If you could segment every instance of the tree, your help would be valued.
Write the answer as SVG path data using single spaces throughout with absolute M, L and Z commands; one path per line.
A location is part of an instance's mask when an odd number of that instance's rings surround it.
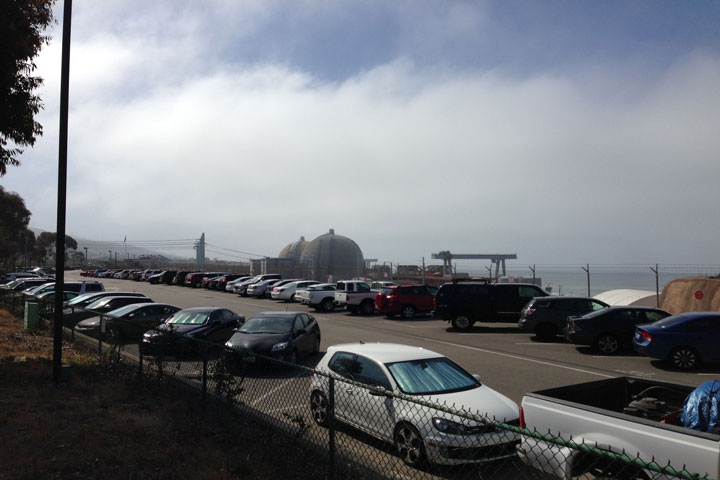
M 46 265 L 48 258 L 53 259 L 55 258 L 55 250 L 57 235 L 55 232 L 42 232 L 37 238 L 35 245 L 35 254 L 38 259 L 42 261 L 43 265 Z M 68 258 L 68 250 L 77 250 L 77 242 L 71 236 L 67 235 L 65 237 L 65 258 Z
M 30 219 L 31 213 L 26 207 L 23 199 L 16 192 L 8 192 L 0 185 L 0 263 L 7 267 L 14 267 L 15 259 L 23 252 L 28 244 L 32 245 L 35 240 L 35 236 L 27 227 Z
M 2 44 L 0 51 L 0 177 L 4 176 L 8 165 L 16 166 L 20 164 L 17 157 L 24 151 L 18 147 L 33 146 L 37 136 L 42 135 L 42 126 L 33 118 L 43 106 L 40 97 L 33 93 L 43 82 L 42 78 L 31 75 L 36 67 L 34 60 L 43 45 L 49 43 L 49 37 L 42 35 L 42 31 L 49 26 L 53 19 L 52 7 L 56 0 L 1 0 L 0 5 L 0 37 Z

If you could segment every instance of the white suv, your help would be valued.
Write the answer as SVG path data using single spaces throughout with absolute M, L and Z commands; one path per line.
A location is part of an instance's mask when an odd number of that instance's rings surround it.
M 519 436 L 511 431 L 498 428 L 492 424 L 492 420 L 519 426 L 519 407 L 513 401 L 480 382 L 476 375 L 472 375 L 444 356 L 422 348 L 405 345 L 363 342 L 331 346 L 316 368 L 334 378 L 335 418 L 385 441 L 394 443 L 398 453 L 406 464 L 417 467 L 428 461 L 432 463 L 448 465 L 485 462 L 515 456 Z M 315 374 L 310 387 L 310 406 L 314 421 L 321 426 L 328 426 L 330 380 L 328 376 Z M 464 415 L 459 415 L 430 407 L 428 403 L 441 405 Z

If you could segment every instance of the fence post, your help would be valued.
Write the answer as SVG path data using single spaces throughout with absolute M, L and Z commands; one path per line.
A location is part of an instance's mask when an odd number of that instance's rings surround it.
M 102 340 L 104 329 L 104 316 L 100 315 L 100 328 L 98 336 L 98 353 L 101 354 L 102 352 Z
M 336 455 L 335 446 L 335 416 L 334 412 L 335 406 L 335 379 L 332 377 L 329 378 L 329 389 L 328 410 L 327 414 L 328 418 L 329 442 L 329 463 L 328 476 L 329 480 L 334 480 L 335 476 L 335 453 Z
M 207 393 L 207 379 L 208 367 L 207 350 L 204 345 L 200 345 L 203 350 L 203 357 L 202 362 L 203 366 L 202 377 L 202 399 L 203 403 L 206 399 Z

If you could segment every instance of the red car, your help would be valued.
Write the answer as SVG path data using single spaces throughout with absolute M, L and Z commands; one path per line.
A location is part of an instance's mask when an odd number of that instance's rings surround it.
M 391 286 L 383 288 L 376 296 L 375 300 L 376 308 L 379 312 L 384 313 L 387 317 L 391 317 L 395 315 L 400 315 L 404 318 L 412 318 L 418 313 L 428 313 L 432 311 L 434 307 L 434 298 L 437 288 L 432 286 L 424 285 L 402 285 L 398 286 Z

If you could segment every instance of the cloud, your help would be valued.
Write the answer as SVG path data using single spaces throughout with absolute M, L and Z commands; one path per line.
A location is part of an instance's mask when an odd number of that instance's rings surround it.
M 241 17 L 234 40 L 256 42 L 260 24 L 277 21 L 278 3 L 250 3 L 246 9 L 214 3 L 206 18 L 197 18 L 188 3 L 169 11 L 140 2 L 133 5 L 146 13 L 117 21 L 110 11 L 91 6 L 79 15 L 87 21 L 105 16 L 108 23 L 99 32 L 81 31 L 73 47 L 68 198 L 68 231 L 77 236 L 95 238 L 190 238 L 205 232 L 212 244 L 273 256 L 302 234 L 309 240 L 331 228 L 357 241 L 366 256 L 410 263 L 441 249 L 466 253 L 511 252 L 527 262 L 701 262 L 720 253 L 712 233 L 720 218 L 711 199 L 720 170 L 717 162 L 720 56 L 710 51 L 696 50 L 662 71 L 606 62 L 542 69 L 526 74 L 500 68 L 461 68 L 418 61 L 418 55 L 404 55 L 425 31 L 434 49 L 458 41 L 446 33 L 449 24 L 469 33 L 487 22 L 488 11 L 461 4 L 441 15 L 438 25 L 422 24 L 396 41 L 394 57 L 340 78 L 319 74 L 281 60 L 243 61 L 228 55 L 229 35 L 207 27 L 211 20 L 223 25 Z M 56 105 L 48 93 L 47 135 L 24 161 L 24 173 L 52 174 Z M 25 192 L 35 226 L 51 229 L 54 206 Z M 49 92 L 56 87 L 57 44 L 52 44 L 40 60 Z M 334 17 L 311 2 L 304 16 Z M 52 178 L 40 182 L 38 191 L 51 191 Z M 160 36 L 154 21 L 169 26 Z

